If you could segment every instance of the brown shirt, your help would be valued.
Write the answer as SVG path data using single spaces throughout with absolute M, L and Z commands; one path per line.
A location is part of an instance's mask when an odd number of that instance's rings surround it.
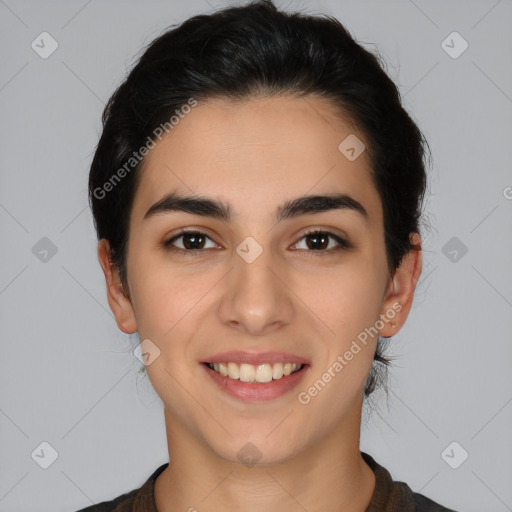
M 436 503 L 422 495 L 413 492 L 405 482 L 393 481 L 389 472 L 366 453 L 361 452 L 363 458 L 375 473 L 376 483 L 371 502 L 364 512 L 455 512 Z M 156 469 L 141 487 L 124 494 L 111 501 L 107 501 L 82 509 L 76 512 L 158 512 L 154 496 L 154 486 L 156 478 L 166 469 L 169 462 Z

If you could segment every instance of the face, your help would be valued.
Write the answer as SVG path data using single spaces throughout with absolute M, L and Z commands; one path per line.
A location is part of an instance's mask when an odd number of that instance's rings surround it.
M 350 160 L 338 147 L 351 133 L 366 144 L 364 136 L 341 117 L 334 114 L 332 105 L 324 98 L 283 96 L 236 103 L 218 100 L 197 105 L 147 154 L 131 213 L 127 265 L 130 298 L 108 296 L 119 326 L 125 332 L 137 331 L 148 355 L 147 375 L 165 407 L 166 419 L 185 431 L 213 453 L 229 461 L 239 462 L 252 443 L 257 449 L 260 464 L 285 461 L 358 423 L 362 390 L 372 362 L 378 336 L 392 336 L 405 321 L 419 266 L 408 265 L 392 279 L 388 273 L 384 241 L 382 204 L 371 177 L 367 151 Z M 175 209 L 177 196 L 212 201 L 216 205 L 188 202 Z M 339 199 L 324 199 L 295 201 L 304 196 L 335 196 Z M 297 368 L 290 363 L 301 365 L 292 375 L 279 376 Z M 162 201 L 172 193 L 175 201 Z

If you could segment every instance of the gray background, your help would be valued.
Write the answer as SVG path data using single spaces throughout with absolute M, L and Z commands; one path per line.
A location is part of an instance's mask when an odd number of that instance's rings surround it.
M 141 365 L 132 352 L 138 339 L 119 332 L 107 303 L 103 277 L 96 255 L 96 239 L 86 197 L 88 169 L 100 131 L 100 117 L 104 103 L 124 77 L 139 51 L 167 26 L 227 4 L 218 0 L 37 2 L 0 0 L 1 67 L 0 72 L 0 217 L 1 235 L 0 296 L 0 512 L 71 511 L 118 495 L 141 485 L 156 467 L 168 460 L 162 405 L 146 378 L 137 374 Z M 512 510 L 512 373 L 510 369 L 512 349 L 512 249 L 512 115 L 512 3 L 508 1 L 309 1 L 276 2 L 281 6 L 335 15 L 369 49 L 374 43 L 388 64 L 388 73 L 399 85 L 406 106 L 429 140 L 434 155 L 425 217 L 432 227 L 424 233 L 424 269 L 409 319 L 393 343 L 394 362 L 388 403 L 382 394 L 362 433 L 362 448 L 413 489 L 457 510 L 496 512 Z M 60 45 L 53 54 L 44 60 L 30 46 L 46 30 Z M 470 44 L 459 58 L 451 58 L 441 44 L 455 30 Z M 441 453 L 454 441 L 460 444 L 450 454 L 452 465 L 460 462 L 463 448 L 470 457 L 454 470 Z M 46 470 L 37 463 L 52 453 L 45 440 L 59 456 Z M 51 240 L 58 252 L 41 253 L 45 237 Z M 454 41 L 452 52 L 461 48 L 460 41 Z

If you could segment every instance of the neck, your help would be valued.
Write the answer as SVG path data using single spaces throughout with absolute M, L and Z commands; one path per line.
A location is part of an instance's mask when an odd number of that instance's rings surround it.
M 262 466 L 258 465 L 248 466 L 223 459 L 202 443 L 169 412 L 165 410 L 170 465 L 155 481 L 155 498 L 158 512 L 212 512 L 222 510 L 227 512 L 243 510 L 251 512 L 276 512 L 280 510 L 292 510 L 313 512 L 325 510 L 351 512 L 364 512 L 370 502 L 375 486 L 375 475 L 363 459 L 359 450 L 360 408 L 357 412 L 324 437 L 293 458 L 278 464 Z

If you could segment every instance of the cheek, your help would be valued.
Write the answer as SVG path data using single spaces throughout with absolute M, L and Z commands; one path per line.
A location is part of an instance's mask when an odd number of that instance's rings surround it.
M 379 315 L 382 302 L 382 283 L 383 277 L 376 269 L 375 263 L 359 258 L 353 260 L 353 263 L 329 269 L 325 273 L 307 277 L 301 285 L 302 291 L 299 295 L 312 312 L 316 314 L 332 332 L 342 345 L 354 337 L 367 327 L 374 324 Z
M 166 266 L 149 255 L 146 257 L 142 254 L 133 258 L 131 281 L 133 292 L 133 304 L 138 322 L 140 336 L 161 338 L 170 336 L 177 328 L 183 319 L 198 314 L 204 301 L 205 291 L 212 287 L 213 280 L 210 280 L 207 274 L 191 273 L 177 266 Z

